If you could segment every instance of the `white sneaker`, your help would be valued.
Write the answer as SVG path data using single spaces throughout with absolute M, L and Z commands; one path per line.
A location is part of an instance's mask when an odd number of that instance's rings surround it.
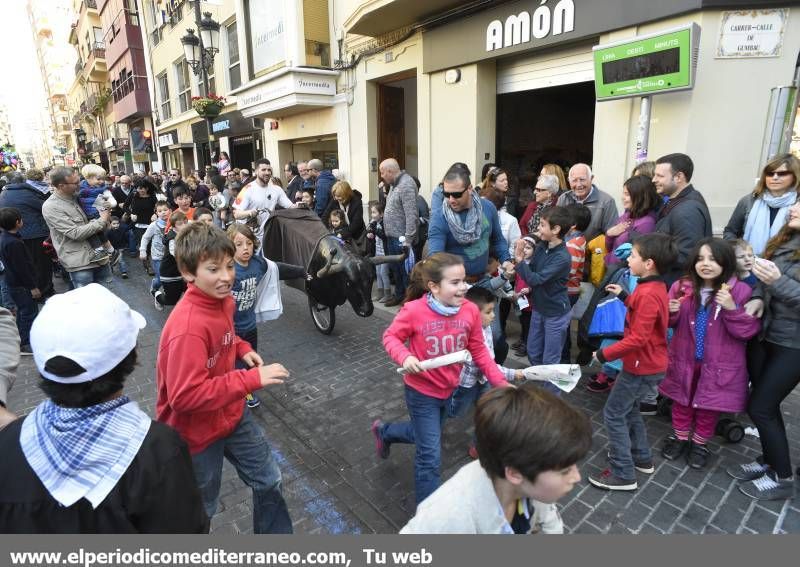
M 154 297 L 154 306 L 156 310 L 160 311 L 164 311 L 163 296 L 164 294 L 162 290 L 158 289 L 153 293 Z

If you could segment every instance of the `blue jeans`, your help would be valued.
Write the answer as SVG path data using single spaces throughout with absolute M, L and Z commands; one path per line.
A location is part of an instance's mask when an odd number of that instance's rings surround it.
M 150 291 L 153 292 L 161 287 L 160 275 L 160 268 L 161 260 L 151 259 L 151 266 L 155 275 L 151 281 Z
M 69 272 L 70 279 L 75 288 L 83 287 L 91 283 L 98 283 L 108 287 L 112 280 L 110 265 L 108 263 L 98 267 L 85 269 Z
M 447 410 L 449 418 L 461 417 L 466 414 L 470 407 L 473 407 L 481 396 L 489 390 L 492 386 L 488 382 L 478 383 L 471 387 L 467 387 L 459 386 L 453 393 L 448 401 L 448 406 Z
M 10 310 L 14 307 L 14 303 L 11 297 L 8 286 L 6 284 L 4 275 L 0 273 L 0 306 Z
M 133 225 L 127 225 L 128 235 L 128 252 L 132 255 L 138 255 L 138 249 L 139 243 L 137 240 L 137 235 L 135 229 Z
M 119 271 L 121 274 L 129 272 L 128 271 L 128 267 L 122 250 L 120 250 L 120 253 L 118 267 Z
M 571 310 L 560 316 L 545 317 L 533 308 L 527 344 L 528 357 L 531 365 L 556 364 L 560 362 L 562 350 L 571 319 Z M 548 383 L 541 383 L 541 387 L 545 388 L 560 396 L 560 391 L 555 385 Z
M 390 272 L 394 274 L 395 284 L 395 297 L 402 299 L 405 295 L 405 291 L 408 283 L 408 275 L 405 270 L 404 266 L 404 262 L 394 262 L 388 264 Z M 397 255 L 404 253 L 404 248 L 398 238 L 387 237 L 386 248 L 386 255 Z
M 664 374 L 646 375 L 635 376 L 623 370 L 618 376 L 614 385 L 611 389 L 603 411 L 604 420 L 609 442 L 609 463 L 613 475 L 624 480 L 636 480 L 634 463 L 648 463 L 652 458 L 645 425 L 639 410 L 639 404 L 645 395 L 664 378 Z
M 238 425 L 230 435 L 213 443 L 200 453 L 192 456 L 194 472 L 207 515 L 211 518 L 216 512 L 221 480 L 224 456 L 234 466 L 241 480 L 253 490 L 253 523 L 254 533 L 264 533 L 285 534 L 294 532 L 286 503 L 281 492 L 281 474 L 273 455 L 270 445 L 249 409 L 245 407 L 243 416 Z
M 30 344 L 30 332 L 32 324 L 38 312 L 38 308 L 36 303 L 33 298 L 29 289 L 22 287 L 9 287 L 8 292 L 16 306 L 16 320 L 20 338 L 20 345 L 25 346 Z
M 387 423 L 379 433 L 385 443 L 407 443 L 416 444 L 414 468 L 416 503 L 420 503 L 440 486 L 441 446 L 441 437 L 442 425 L 448 413 L 449 399 L 434 398 L 421 393 L 406 385 L 405 395 L 410 421 Z

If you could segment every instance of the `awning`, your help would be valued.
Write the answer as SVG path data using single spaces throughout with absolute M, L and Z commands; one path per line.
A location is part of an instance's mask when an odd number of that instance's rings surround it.
M 365 1 L 361 4 L 345 23 L 345 27 L 349 33 L 375 37 L 424 20 L 430 17 L 465 4 L 464 0 L 427 0 L 423 1 L 415 0 L 379 0 L 370 2 Z

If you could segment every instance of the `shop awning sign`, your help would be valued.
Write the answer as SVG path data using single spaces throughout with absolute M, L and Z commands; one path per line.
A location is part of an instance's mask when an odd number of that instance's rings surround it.
M 593 47 L 596 97 L 598 101 L 612 99 L 641 96 L 688 89 L 693 88 L 696 71 L 700 34 L 700 27 L 694 23 L 685 26 L 609 44 Z

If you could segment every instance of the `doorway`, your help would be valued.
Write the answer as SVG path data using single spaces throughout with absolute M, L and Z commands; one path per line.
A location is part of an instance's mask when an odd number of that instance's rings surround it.
M 521 188 L 534 184 L 542 165 L 549 163 L 557 163 L 567 171 L 571 165 L 580 162 L 591 164 L 593 155 L 593 140 L 595 109 L 595 93 L 593 81 L 497 95 L 497 149 L 498 163 L 520 181 Z
M 397 159 L 400 167 L 414 176 L 418 175 L 417 122 L 417 86 L 416 71 L 412 70 L 400 76 L 392 77 L 390 80 L 377 85 L 377 124 L 378 162 L 390 157 Z

